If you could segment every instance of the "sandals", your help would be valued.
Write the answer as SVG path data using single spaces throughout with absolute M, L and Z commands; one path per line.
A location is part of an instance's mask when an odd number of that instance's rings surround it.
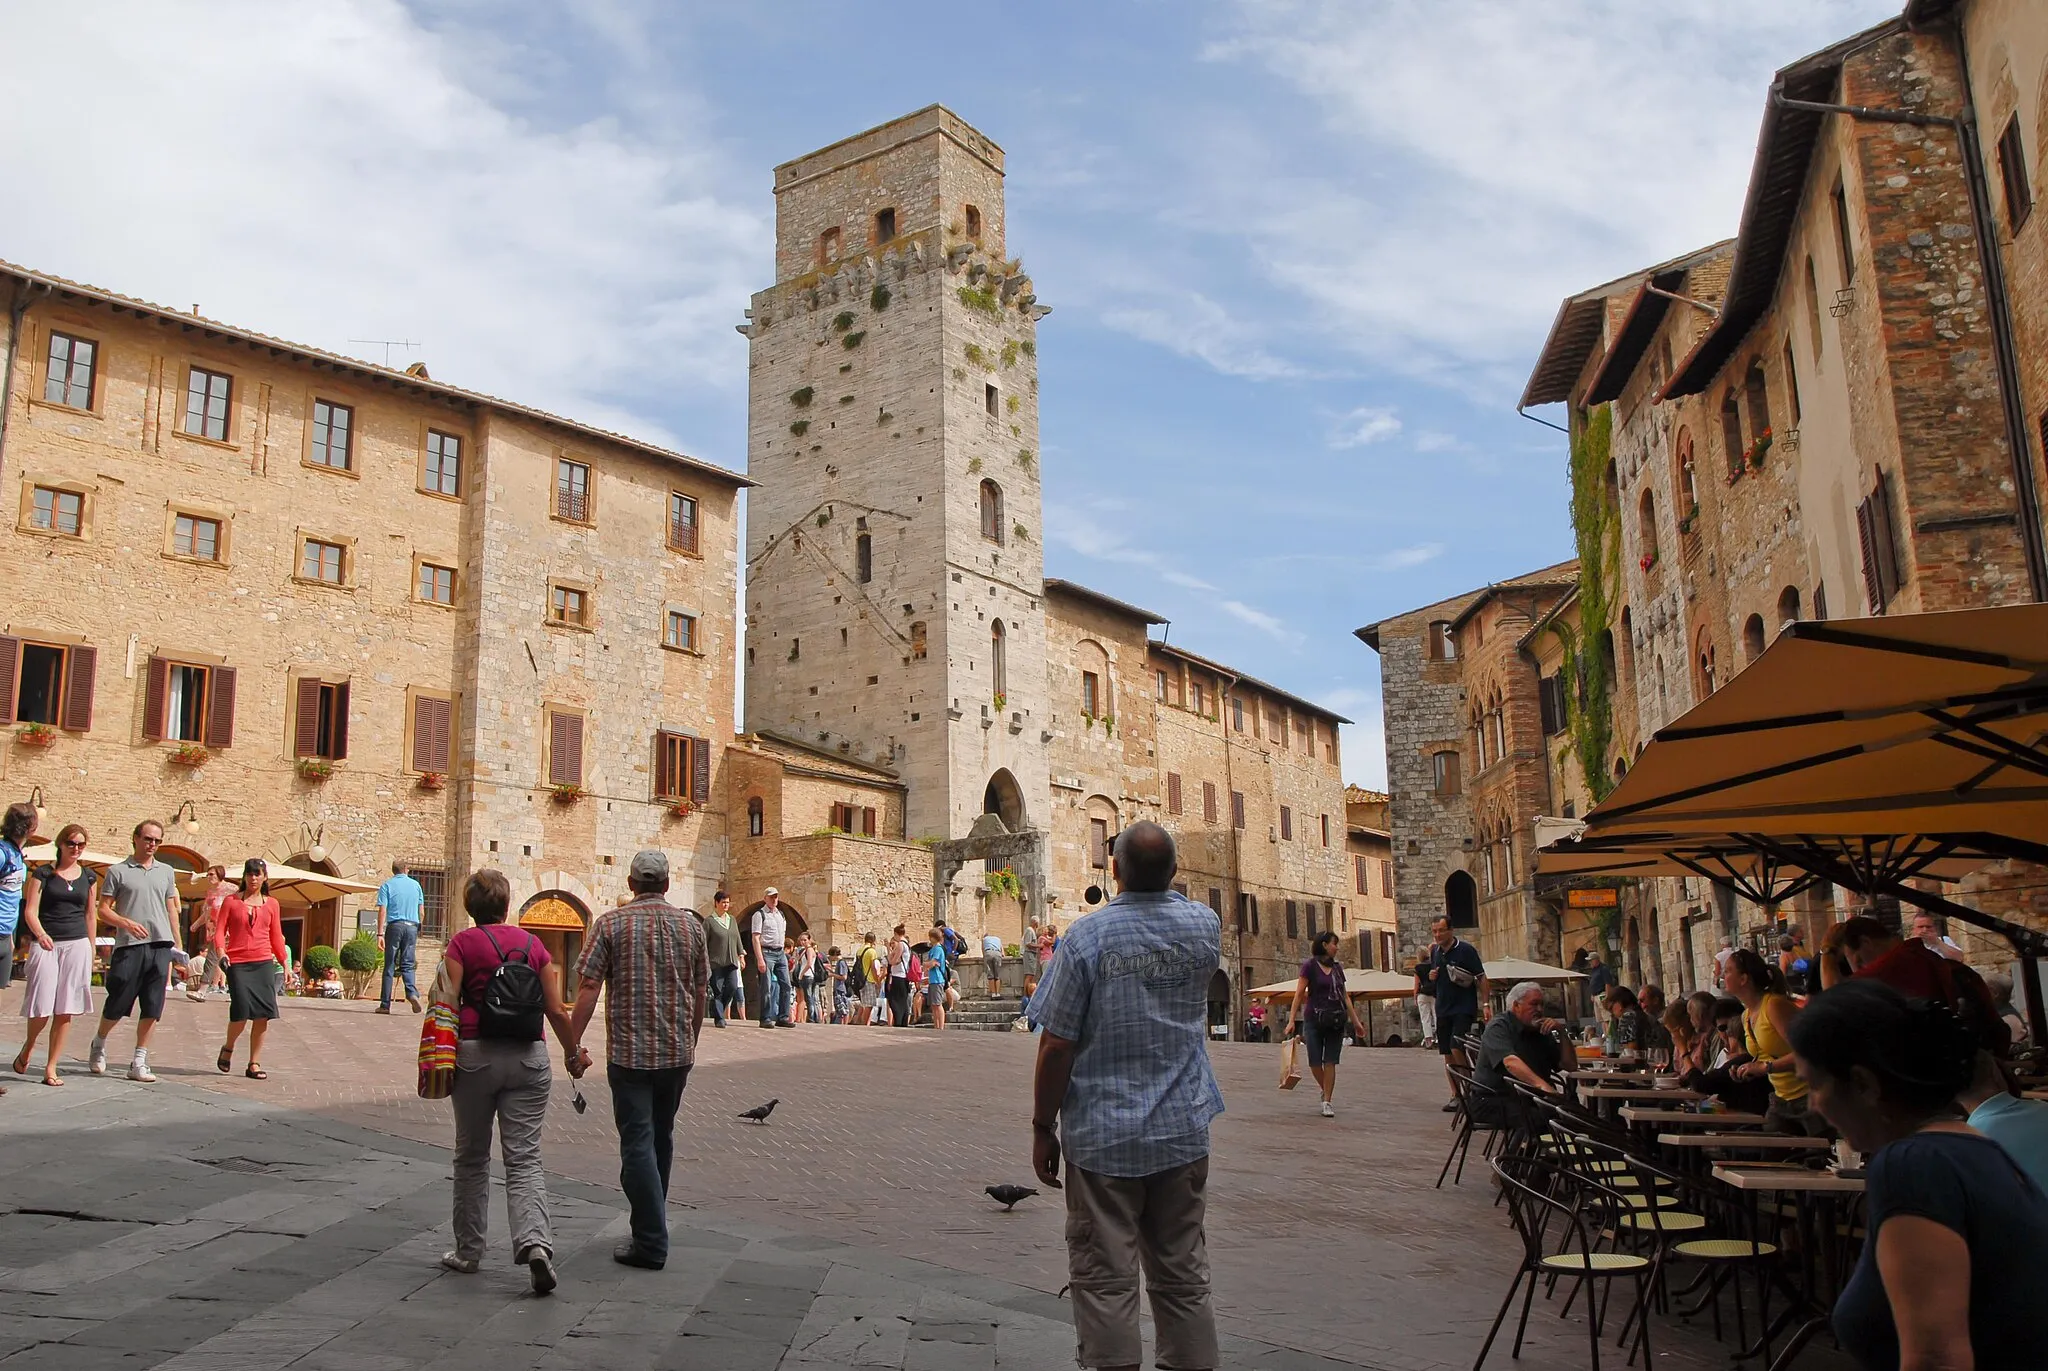
M 229 1074 L 231 1070 L 233 1047 L 229 1045 L 222 1048 L 216 1060 L 217 1071 L 222 1074 Z
M 64 1087 L 67 1083 L 62 1077 L 54 1074 L 50 1074 L 43 1077 L 42 1084 L 49 1087 Z
M 24 1076 L 28 1073 L 31 1055 L 31 1048 L 25 1047 L 13 1061 L 12 1066 L 13 1074 Z
M 264 1080 L 268 1078 L 268 1073 L 259 1066 L 252 1063 L 244 1072 L 246 1077 L 253 1080 Z

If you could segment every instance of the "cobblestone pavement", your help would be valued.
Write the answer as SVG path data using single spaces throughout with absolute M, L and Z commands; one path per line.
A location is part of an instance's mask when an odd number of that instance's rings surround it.
M 679 1251 L 657 1277 L 615 1269 L 608 1248 L 622 1231 L 609 1103 L 599 1072 L 584 1084 L 590 1110 L 578 1117 L 559 1072 L 545 1143 L 562 1243 L 563 1290 L 552 1302 L 531 1301 L 506 1252 L 478 1278 L 444 1276 L 433 1261 L 446 1246 L 448 1109 L 413 1093 L 416 1017 L 374 1015 L 367 1004 L 291 1001 L 271 1034 L 265 1083 L 213 1072 L 226 1007 L 175 1000 L 154 1044 L 155 1087 L 86 1077 L 80 1060 L 63 1091 L 15 1077 L 0 1107 L 0 1145 L 13 1178 L 0 1209 L 0 1363 L 6 1366 L 347 1367 L 717 1367 L 724 1371 L 816 1365 L 1051 1367 L 1072 1365 L 1059 1198 L 1042 1196 L 1005 1215 L 979 1193 L 994 1181 L 1027 1182 L 1031 1039 L 1022 1035 L 709 1026 L 678 1125 L 674 1186 Z M 1228 1366 L 1436 1371 L 1469 1366 L 1513 1270 L 1514 1242 L 1487 1186 L 1469 1169 L 1463 1187 L 1432 1188 L 1446 1144 L 1442 1077 L 1434 1056 L 1393 1050 L 1347 1054 L 1334 1121 L 1318 1117 L 1312 1091 L 1275 1091 L 1276 1048 L 1219 1044 L 1214 1055 L 1230 1109 L 1215 1128 L 1209 1232 Z M 1518 1366 L 1540 1371 L 1585 1365 L 1584 1325 L 1537 1310 Z M 1727 1354 L 1706 1332 L 1658 1321 L 1660 1367 L 1723 1367 Z M 765 1127 L 734 1116 L 771 1097 L 782 1102 Z M 0 1023 L 18 1024 L 18 989 L 0 997 Z M 109 1053 L 118 1068 L 131 1040 L 122 1032 Z M 1801 1366 L 1832 1368 L 1833 1353 L 1813 1353 Z

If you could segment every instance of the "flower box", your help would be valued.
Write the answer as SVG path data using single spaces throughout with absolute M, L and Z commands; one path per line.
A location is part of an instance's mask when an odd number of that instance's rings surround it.
M 444 791 L 447 781 L 445 774 L 438 772 L 425 772 L 420 775 L 417 784 L 420 789 L 432 792 Z
M 1657 553 L 1648 553 L 1639 558 L 1639 569 L 1645 573 L 1651 571 L 1657 564 L 1659 559 Z
M 995 693 L 992 698 L 992 703 L 995 710 L 999 711 L 1003 710 L 1006 706 L 1007 701 L 1005 693 Z
M 686 818 L 694 812 L 694 806 L 688 799 L 678 798 L 672 798 L 663 801 L 663 806 L 671 818 L 679 820 Z
M 173 765 L 196 768 L 204 765 L 210 758 L 210 750 L 201 744 L 187 743 L 180 746 L 170 753 L 167 759 Z
M 26 746 L 46 748 L 54 745 L 59 735 L 56 729 L 46 723 L 32 722 L 20 728 L 16 733 L 17 741 Z
M 561 784 L 551 787 L 551 797 L 555 803 L 565 805 L 572 804 L 583 798 L 586 792 L 582 786 L 575 784 Z
M 296 773 L 303 779 L 311 781 L 323 781 L 333 776 L 335 768 L 331 762 L 323 758 L 303 757 L 296 760 Z

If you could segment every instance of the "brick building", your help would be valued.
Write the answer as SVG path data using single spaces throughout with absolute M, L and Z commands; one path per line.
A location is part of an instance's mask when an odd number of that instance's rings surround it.
M 705 895 L 725 867 L 726 829 L 717 789 L 732 722 L 737 475 L 690 457 L 431 380 L 423 367 L 392 371 L 17 267 L 0 266 L 11 322 L 0 425 L 0 478 L 18 518 L 0 539 L 7 602 L 0 642 L 0 783 L 11 798 L 37 793 L 56 823 L 84 822 L 100 847 L 120 851 L 139 818 L 167 820 L 172 863 L 194 867 L 259 855 L 375 882 L 395 855 L 411 858 L 430 894 L 430 937 L 446 930 L 453 883 L 476 866 L 504 869 L 521 911 L 564 951 L 590 916 L 623 894 L 624 857 L 649 844 L 674 853 L 684 895 Z M 355 919 L 330 904 L 287 908 L 287 938 L 296 952 L 348 937 Z
M 2048 74 L 2048 12 L 2027 5 L 1911 5 L 1907 14 L 1784 67 L 1773 82 L 1738 238 L 1566 300 L 1522 403 L 1570 402 L 1571 466 L 1586 601 L 1612 608 L 1611 727 L 1621 759 L 1756 658 L 1786 621 L 2017 603 L 2048 593 L 2040 567 L 2039 438 L 2025 418 L 2048 401 L 2028 380 L 2043 370 L 2044 306 L 2029 211 L 2040 153 L 2040 89 Z M 1697 880 L 1663 880 L 1630 891 L 1624 928 L 1633 976 L 1687 989 L 1707 983 L 1718 938 L 1758 934 L 1770 917 Z M 1822 889 L 1782 913 L 1817 924 L 1833 917 L 1843 901 Z M 2010 870 L 1984 877 L 1974 895 L 2005 914 L 2022 906 L 1994 888 L 2020 882 Z M 1961 51 L 1946 18 L 1957 12 L 1970 38 Z

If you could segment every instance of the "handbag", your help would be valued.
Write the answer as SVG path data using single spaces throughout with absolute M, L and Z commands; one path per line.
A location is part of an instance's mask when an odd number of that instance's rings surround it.
M 1279 1088 L 1283 1090 L 1293 1090 L 1302 1079 L 1300 1064 L 1301 1040 L 1297 1037 L 1288 1037 L 1283 1044 L 1283 1059 L 1282 1072 Z
M 451 1094 L 457 1071 L 456 1063 L 459 1040 L 459 1023 L 453 1011 L 443 1003 L 436 1002 L 429 1007 L 423 1022 L 418 1053 L 418 1093 L 422 1099 L 445 1099 Z

